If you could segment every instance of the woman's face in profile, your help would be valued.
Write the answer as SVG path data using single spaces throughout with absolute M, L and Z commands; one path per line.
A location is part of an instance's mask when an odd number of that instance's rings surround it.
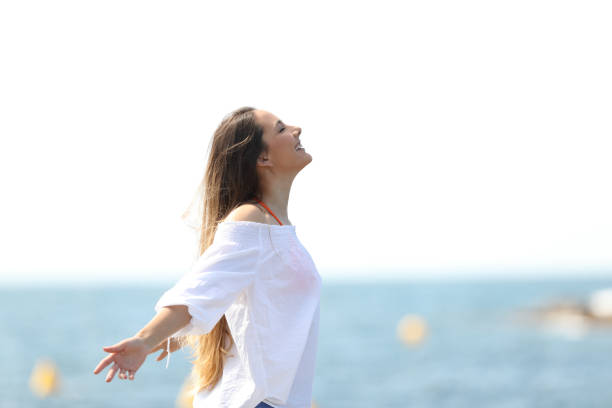
M 268 151 L 262 153 L 257 165 L 266 165 L 271 166 L 278 171 L 288 170 L 296 173 L 312 161 L 312 157 L 301 145 L 300 137 L 301 133 L 301 127 L 286 124 L 276 116 L 269 112 L 257 109 L 254 112 L 256 122 L 264 129 L 263 137 L 264 141 L 268 147 Z

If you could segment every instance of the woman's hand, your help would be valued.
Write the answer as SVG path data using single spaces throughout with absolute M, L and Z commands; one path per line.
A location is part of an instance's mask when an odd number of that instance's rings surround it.
M 164 340 L 155 347 L 149 352 L 149 354 L 153 353 L 159 350 L 164 350 L 160 354 L 156 359 L 156 361 L 160 361 L 164 359 L 168 354 L 167 349 L 167 340 Z M 170 340 L 170 353 L 172 353 L 176 351 L 182 347 L 182 345 L 178 342 L 176 338 L 172 337 Z
M 117 371 L 119 371 L 118 379 L 128 379 L 133 380 L 136 372 L 143 363 L 148 355 L 151 351 L 150 347 L 146 345 L 144 339 L 137 337 L 131 337 L 121 341 L 113 346 L 103 347 L 103 350 L 111 354 L 100 361 L 98 365 L 94 370 L 94 374 L 97 374 L 110 364 L 113 363 L 106 377 L 106 382 L 111 382 Z

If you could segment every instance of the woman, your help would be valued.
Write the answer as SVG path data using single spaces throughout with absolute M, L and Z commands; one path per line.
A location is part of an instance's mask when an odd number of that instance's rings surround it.
M 296 236 L 295 227 L 288 218 L 288 200 L 293 179 L 313 159 L 300 144 L 301 129 L 284 123 L 271 113 L 244 106 L 225 117 L 213 135 L 205 176 L 199 189 L 201 196 L 195 201 L 199 205 L 200 235 L 199 256 L 189 272 L 161 296 L 155 306 L 156 316 L 135 335 L 102 350 L 109 353 L 94 370 L 95 375 L 111 364 L 105 381 L 110 382 L 118 371 L 119 379 L 133 378 L 149 353 L 168 348 L 159 355 L 157 361 L 186 344 L 193 346 L 195 359 L 192 374 L 194 385 L 194 407 L 242 408 L 275 407 L 310 408 L 317 347 L 321 278 L 310 256 Z

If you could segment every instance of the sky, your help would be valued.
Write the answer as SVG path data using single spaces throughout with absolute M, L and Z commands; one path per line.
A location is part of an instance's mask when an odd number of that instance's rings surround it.
M 301 143 L 314 159 L 292 182 L 288 216 L 324 279 L 369 279 L 481 275 L 486 277 L 602 274 L 612 277 L 612 194 L 611 190 L 612 82 L 612 6 L 606 1 L 327 1 L 290 2 L 26 1 L 0 2 L 0 175 L 2 198 L 0 205 L 0 282 L 44 283 L 65 282 L 149 283 L 174 281 L 187 271 L 195 258 L 196 237 L 180 218 L 203 175 L 209 141 L 224 115 L 243 105 L 271 111 L 286 123 L 302 127 Z

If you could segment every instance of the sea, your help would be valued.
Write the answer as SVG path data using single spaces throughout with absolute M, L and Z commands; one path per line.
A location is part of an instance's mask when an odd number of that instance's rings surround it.
M 326 280 L 323 275 L 320 329 L 313 397 L 313 408 L 511 408 L 612 407 L 612 329 L 606 326 L 588 327 L 565 324 L 528 324 L 516 317 L 517 312 L 532 310 L 564 299 L 585 303 L 594 291 L 612 287 L 612 278 L 563 278 L 488 280 L 472 279 L 417 281 L 399 280 L 346 282 Z M 149 287 L 99 286 L 0 287 L 0 408 L 44 407 L 82 408 L 133 407 L 175 407 L 178 395 L 191 367 L 189 349 L 173 352 L 168 369 L 165 360 L 157 362 L 151 354 L 132 381 L 114 379 L 109 384 L 104 381 L 108 368 L 96 376 L 92 370 L 106 354 L 101 348 L 134 334 L 154 316 L 154 304 L 164 291 L 170 284 Z M 35 364 L 42 359 L 52 360 L 57 368 L 58 386 L 55 393 L 45 397 L 35 394 L 29 386 Z M 399 337 L 398 324 L 406 315 L 421 318 L 422 336 L 408 342 Z

